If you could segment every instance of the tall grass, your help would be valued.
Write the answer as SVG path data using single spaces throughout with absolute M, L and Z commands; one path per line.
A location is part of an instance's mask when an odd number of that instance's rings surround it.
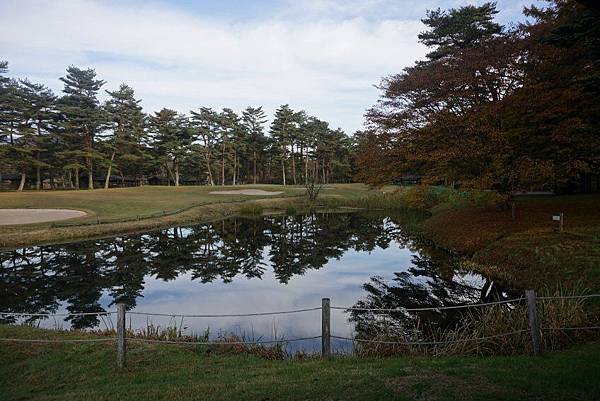
M 248 216 L 258 216 L 262 215 L 264 210 L 262 206 L 254 204 L 248 204 L 250 205 L 245 205 L 241 207 L 240 206 L 239 212 L 241 215 Z
M 505 197 L 493 191 L 472 190 L 458 190 L 446 187 L 423 185 L 408 187 L 402 187 L 396 190 L 389 192 L 371 193 L 367 196 L 352 198 L 335 198 L 331 197 L 322 199 L 326 205 L 332 207 L 352 207 L 370 209 L 390 210 L 395 209 L 406 209 L 429 210 L 436 212 L 441 210 L 471 206 L 485 206 L 502 204 L 506 201 Z
M 404 343 L 409 342 L 438 342 L 444 344 L 422 345 L 390 344 L 358 342 L 355 352 L 361 356 L 426 355 L 477 355 L 481 356 L 531 354 L 532 345 L 528 322 L 526 305 L 522 302 L 515 305 L 497 305 L 467 309 L 461 316 L 457 327 L 447 330 L 436 330 L 425 335 L 418 322 L 414 329 L 382 330 L 367 340 Z M 541 331 L 542 346 L 545 351 L 561 350 L 574 343 L 587 341 L 600 338 L 600 332 L 592 330 L 564 330 L 570 328 L 600 325 L 600 316 L 582 299 L 537 299 L 537 310 Z M 553 292 L 547 291 L 542 295 L 549 296 L 564 295 L 563 291 L 558 290 Z M 503 335 L 516 332 L 515 334 Z

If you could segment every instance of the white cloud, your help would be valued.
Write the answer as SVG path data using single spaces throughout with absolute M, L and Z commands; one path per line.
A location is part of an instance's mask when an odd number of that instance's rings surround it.
M 375 102 L 379 92 L 371 86 L 383 76 L 400 70 L 422 56 L 426 51 L 416 42 L 416 35 L 423 27 L 417 20 L 369 19 L 351 16 L 335 20 L 325 16 L 318 18 L 319 6 L 328 11 L 336 2 L 317 2 L 311 19 L 296 20 L 282 16 L 231 22 L 185 12 L 181 9 L 156 4 L 98 2 L 89 0 L 57 1 L 48 2 L 7 0 L 0 5 L 0 58 L 9 60 L 12 73 L 43 82 L 56 90 L 61 90 L 59 78 L 69 64 L 96 68 L 99 77 L 108 81 L 106 88 L 115 88 L 123 81 L 133 86 L 148 112 L 166 106 L 185 112 L 203 105 L 241 109 L 248 105 L 263 105 L 271 113 L 279 104 L 289 103 L 296 108 L 301 108 L 349 131 L 361 128 L 363 111 Z

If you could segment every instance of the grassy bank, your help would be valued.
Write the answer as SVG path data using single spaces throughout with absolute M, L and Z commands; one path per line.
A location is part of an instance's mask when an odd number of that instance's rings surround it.
M 493 206 L 458 208 L 436 213 L 424 223 L 423 230 L 426 236 L 438 246 L 469 256 L 469 267 L 506 283 L 515 288 L 535 288 L 556 287 L 600 290 L 600 195 L 573 195 L 569 196 L 519 197 L 515 199 L 515 216 L 513 220 L 511 210 L 504 210 Z M 565 220 L 563 233 L 558 230 L 558 223 L 552 220 L 552 216 L 563 212 Z
M 256 205 L 265 210 L 273 209 L 278 210 L 291 206 L 300 209 L 305 205 L 304 190 L 301 186 L 259 185 L 245 185 L 241 186 L 209 187 L 205 186 L 167 187 L 152 186 L 104 190 L 80 191 L 33 191 L 0 193 L 0 208 L 61 208 L 82 210 L 89 214 L 81 218 L 69 220 L 69 223 L 92 224 L 88 225 L 65 227 L 54 227 L 52 223 L 5 226 L 0 226 L 0 248 L 6 248 L 38 244 L 51 243 L 149 230 L 161 227 L 192 222 L 203 222 L 230 216 L 252 205 Z M 358 184 L 343 184 L 333 186 L 323 191 L 323 197 L 336 198 L 340 197 L 349 198 L 364 195 L 368 191 L 365 186 Z M 259 189 L 282 192 L 278 195 L 216 195 L 209 192 L 224 190 L 230 191 L 236 189 Z M 98 221 L 120 220 L 126 221 L 107 224 L 93 224 Z M 159 216 L 164 212 L 171 212 L 184 208 L 182 212 L 165 216 Z M 154 214 L 160 215 L 150 218 L 143 218 Z
M 513 288 L 558 289 L 556 288 L 600 291 L 600 195 L 531 196 L 514 198 L 514 219 L 506 198 L 490 191 L 461 191 L 433 187 L 420 186 L 409 188 L 383 188 L 384 193 L 372 194 L 357 198 L 334 198 L 326 201 L 332 206 L 353 206 L 372 209 L 417 209 L 426 211 L 431 215 L 421 223 L 419 230 L 422 236 L 439 247 L 464 257 L 466 268 L 480 272 Z M 564 232 L 559 231 L 557 222 L 552 220 L 552 216 L 564 213 Z
M 592 400 L 600 398 L 600 372 L 596 369 L 600 354 L 600 344 L 594 343 L 566 351 L 548 354 L 538 358 L 527 356 L 478 358 L 474 357 L 406 358 L 335 358 L 326 361 L 314 358 L 273 361 L 246 355 L 221 354 L 214 356 L 196 349 L 165 345 L 129 344 L 128 369 L 116 372 L 114 344 L 51 345 L 4 343 L 0 349 L 0 399 L 5 400 L 90 400 L 190 400 L 194 399 L 213 400 L 488 400 Z M 0 326 L 0 337 L 41 338 L 77 338 L 82 334 L 60 333 L 24 327 Z

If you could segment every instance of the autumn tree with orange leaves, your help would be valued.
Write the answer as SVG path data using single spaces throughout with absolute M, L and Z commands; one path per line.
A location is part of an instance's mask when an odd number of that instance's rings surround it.
M 544 9 L 530 8 L 524 11 L 534 22 L 508 30 L 493 20 L 497 11 L 493 3 L 455 9 L 429 11 L 423 22 L 429 28 L 418 36 L 420 41 L 431 48 L 425 59 L 397 74 L 383 79 L 379 87 L 383 92 L 377 104 L 367 112 L 367 130 L 358 134 L 357 179 L 376 186 L 391 182 L 405 174 L 422 174 L 426 183 L 453 183 L 465 187 L 492 189 L 505 193 L 518 189 L 552 189 L 566 186 L 599 167 L 600 141 L 597 118 L 600 114 L 597 100 L 598 76 L 598 24 L 593 24 L 593 12 L 571 2 L 559 1 Z

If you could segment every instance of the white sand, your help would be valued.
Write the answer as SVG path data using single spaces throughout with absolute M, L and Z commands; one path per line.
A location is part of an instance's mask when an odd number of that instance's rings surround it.
M 10 225 L 27 224 L 62 220 L 85 216 L 87 213 L 78 210 L 58 209 L 0 209 L 0 225 Z
M 222 195 L 251 195 L 255 196 L 270 195 L 278 195 L 284 193 L 280 191 L 266 191 L 259 189 L 245 189 L 241 190 L 237 190 L 219 191 L 213 191 L 209 194 Z

